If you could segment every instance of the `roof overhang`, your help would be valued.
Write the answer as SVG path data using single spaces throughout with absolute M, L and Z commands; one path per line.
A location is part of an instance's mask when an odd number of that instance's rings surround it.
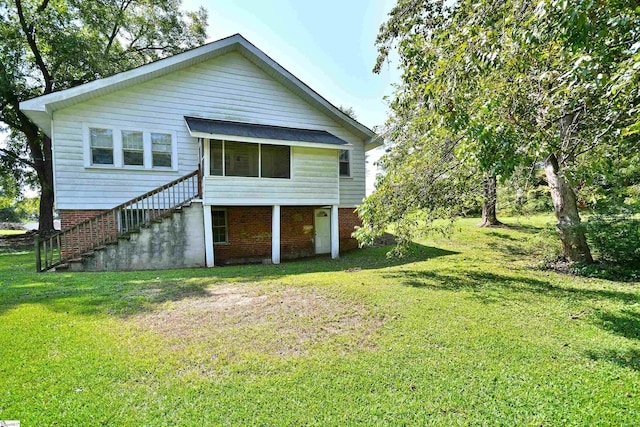
M 240 35 L 239 34 L 206 44 L 197 48 L 120 73 L 75 87 L 34 98 L 20 103 L 20 109 L 49 136 L 51 136 L 51 121 L 54 111 L 100 96 L 138 84 L 234 51 L 238 52 L 286 87 L 365 141 L 365 149 L 375 148 L 377 136 L 373 131 L 344 113 Z
M 184 116 L 185 122 L 191 136 L 195 137 L 253 143 L 265 143 L 279 145 L 299 146 L 340 150 L 353 150 L 353 145 L 324 130 L 316 130 L 284 127 L 238 122 L 217 120 Z

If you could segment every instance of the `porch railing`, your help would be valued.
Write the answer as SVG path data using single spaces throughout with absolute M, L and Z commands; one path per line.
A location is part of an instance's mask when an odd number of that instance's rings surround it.
M 36 268 L 38 272 L 45 271 L 75 259 L 79 259 L 97 249 L 116 242 L 121 238 L 144 227 L 148 227 L 152 222 L 157 221 L 169 216 L 178 209 L 194 199 L 202 196 L 201 179 L 201 173 L 200 168 L 195 171 L 126 202 L 66 229 L 43 238 L 36 237 L 35 243 L 36 261 Z

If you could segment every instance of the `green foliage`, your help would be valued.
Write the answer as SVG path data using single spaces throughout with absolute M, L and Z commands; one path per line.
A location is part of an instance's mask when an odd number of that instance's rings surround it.
M 391 105 L 391 116 L 387 124 L 388 155 L 381 160 L 387 173 L 378 184 L 378 192 L 365 201 L 369 231 L 380 230 L 394 221 L 404 222 L 406 215 L 415 216 L 415 210 L 427 208 L 429 216 L 449 217 L 460 213 L 459 206 L 469 202 L 472 182 L 466 179 L 463 185 L 443 185 L 433 179 L 456 179 L 472 169 L 477 174 L 491 173 L 507 180 L 518 168 L 531 169 L 543 163 L 555 164 L 555 174 L 575 189 L 594 188 L 600 177 L 593 172 L 596 164 L 617 192 L 623 179 L 614 178 L 625 161 L 632 169 L 636 163 L 632 160 L 640 148 L 640 135 L 633 131 L 637 125 L 640 100 L 638 95 L 636 62 L 640 29 L 640 10 L 634 2 L 622 0 L 568 2 L 556 0 L 498 0 L 445 2 L 424 0 L 400 0 L 380 29 L 376 43 L 380 54 L 374 71 L 378 71 L 391 50 L 397 49 L 403 74 Z M 425 173 L 418 164 L 446 166 L 444 175 Z M 537 188 L 532 209 L 543 208 Z M 558 205 L 563 207 L 571 197 L 558 192 L 564 199 Z M 434 208 L 432 203 L 449 203 L 441 209 Z
M 20 221 L 20 217 L 16 212 L 15 208 L 11 207 L 3 207 L 5 208 L 0 208 L 0 222 L 18 222 Z
M 598 215 L 591 216 L 586 224 L 587 235 L 592 246 L 599 254 L 601 260 L 612 264 L 625 265 L 640 268 L 640 219 L 626 216 Z

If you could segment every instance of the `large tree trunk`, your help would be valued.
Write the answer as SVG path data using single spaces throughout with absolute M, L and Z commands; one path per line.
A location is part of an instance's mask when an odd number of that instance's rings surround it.
M 53 213 L 54 199 L 53 166 L 51 141 L 49 137 L 44 136 L 43 147 L 43 151 L 44 157 L 42 163 L 35 161 L 36 169 L 41 189 L 39 212 L 39 234 L 44 235 L 49 234 L 54 231 Z
M 33 166 L 36 172 L 41 191 L 40 197 L 39 216 L 39 225 L 38 232 L 42 237 L 51 234 L 54 230 L 53 215 L 54 195 L 53 168 L 51 140 L 48 136 L 40 134 L 36 126 L 29 121 L 23 127 L 23 131 L 27 138 L 27 143 L 31 152 L 31 156 L 33 160 Z
M 502 223 L 497 219 L 496 212 L 497 188 L 497 182 L 495 174 L 491 174 L 486 176 L 483 182 L 483 195 L 484 199 L 482 205 L 482 221 L 479 225 L 479 227 L 486 227 L 502 225 Z
M 551 155 L 545 162 L 545 171 L 552 199 L 557 220 L 556 228 L 559 234 L 563 247 L 564 256 L 568 261 L 577 262 L 592 263 L 593 259 L 587 242 L 584 230 L 580 225 L 581 221 L 578 210 L 576 200 L 576 196 L 573 190 L 566 180 L 561 170 L 557 159 L 555 155 Z

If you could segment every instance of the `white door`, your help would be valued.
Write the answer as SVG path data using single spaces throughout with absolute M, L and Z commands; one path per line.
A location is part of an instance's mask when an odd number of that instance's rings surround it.
M 330 209 L 317 209 L 314 211 L 315 225 L 315 250 L 316 254 L 331 253 L 331 230 L 330 221 L 331 217 L 330 213 Z

